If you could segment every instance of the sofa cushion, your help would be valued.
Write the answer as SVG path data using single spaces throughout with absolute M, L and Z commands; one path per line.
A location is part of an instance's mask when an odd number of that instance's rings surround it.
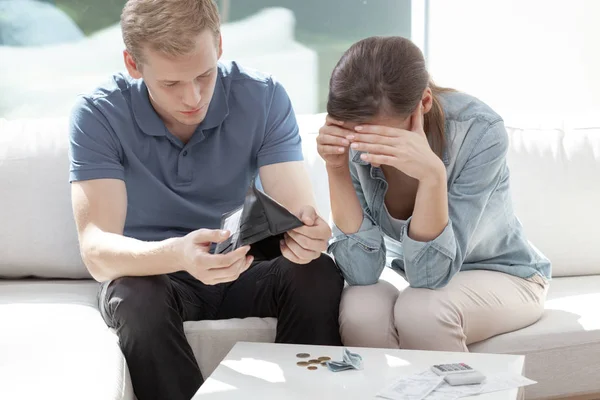
M 194 353 L 196 359 L 204 377 L 208 377 L 210 375 L 238 341 L 253 342 L 262 342 L 271 343 L 275 341 L 276 327 L 276 318 L 246 318 L 244 319 L 237 319 L 206 321 L 186 321 L 184 324 L 185 333 Z
M 565 121 L 561 124 L 554 121 L 536 124 L 524 122 L 508 124 L 511 143 L 508 158 L 511 171 L 511 183 L 515 210 L 523 225 L 528 238 L 551 260 L 553 267 L 553 276 L 568 276 L 600 274 L 600 253 L 598 249 L 596 227 L 600 225 L 600 154 L 600 123 L 580 120 L 578 125 L 570 125 Z
M 90 277 L 81 260 L 73 215 L 71 210 L 70 199 L 67 118 L 59 119 L 39 119 L 7 121 L 0 119 L 0 188 L 1 195 L 0 206 L 0 277 L 13 278 L 28 276 L 59 278 L 86 278 Z
M 325 114 L 316 114 L 312 115 L 301 115 L 297 117 L 298 124 L 302 140 L 302 148 L 304 159 L 304 164 L 309 174 L 311 181 L 319 214 L 328 221 L 331 222 L 331 216 L 329 196 L 329 189 L 326 168 L 324 162 L 318 153 L 316 141 L 319 128 L 323 125 L 325 118 Z
M 76 41 L 83 38 L 84 34 L 72 19 L 63 11 L 54 5 L 38 1 L 26 0 L 2 0 L 0 4 L 0 14 L 2 23 L 0 25 L 0 46 L 33 46 L 54 45 L 60 43 Z
M 526 388 L 526 398 L 558 397 L 565 395 L 592 393 L 600 393 L 600 357 L 600 314 L 597 309 L 600 302 L 600 275 L 587 277 L 566 277 L 552 279 L 545 307 L 545 312 L 540 321 L 526 328 L 513 332 L 497 336 L 488 340 L 471 345 L 470 350 L 476 352 L 521 354 L 526 355 L 526 376 L 540 383 Z M 578 382 L 578 387 L 572 387 L 572 381 Z
M 107 328 L 96 307 L 96 297 L 98 284 L 92 281 L 0 281 L 0 320 L 2 324 L 0 331 L 0 374 L 2 381 L 0 388 L 0 399 L 43 399 L 48 398 L 114 400 L 132 400 L 133 394 L 128 370 L 114 334 Z

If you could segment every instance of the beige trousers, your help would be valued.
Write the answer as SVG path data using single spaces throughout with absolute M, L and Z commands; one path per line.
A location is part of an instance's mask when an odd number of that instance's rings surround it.
M 524 279 L 498 272 L 477 270 L 459 272 L 445 288 L 435 290 L 410 288 L 395 272 L 394 284 L 382 279 L 375 285 L 346 287 L 343 293 L 340 308 L 340 327 L 343 344 L 349 346 L 450 351 L 467 352 L 470 344 L 484 340 L 496 335 L 520 329 L 538 321 L 542 315 L 548 286 L 547 280 L 540 276 Z

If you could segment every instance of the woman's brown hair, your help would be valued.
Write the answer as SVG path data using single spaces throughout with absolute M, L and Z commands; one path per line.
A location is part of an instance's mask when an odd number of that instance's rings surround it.
M 357 42 L 346 51 L 338 62 L 331 75 L 327 110 L 328 114 L 338 120 L 362 123 L 379 115 L 402 117 L 408 117 L 414 112 L 425 90 L 428 86 L 432 89 L 433 101 L 432 108 L 424 117 L 424 128 L 433 151 L 441 157 L 445 147 L 445 117 L 439 98 L 440 93 L 453 90 L 436 86 L 430 78 L 423 55 L 419 48 L 406 38 L 394 36 L 395 37 L 370 37 Z

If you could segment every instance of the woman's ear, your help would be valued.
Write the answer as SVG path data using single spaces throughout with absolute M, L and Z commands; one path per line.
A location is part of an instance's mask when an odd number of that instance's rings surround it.
M 423 93 L 422 102 L 422 109 L 424 114 L 428 113 L 431 109 L 433 104 L 433 95 L 430 87 L 427 87 Z

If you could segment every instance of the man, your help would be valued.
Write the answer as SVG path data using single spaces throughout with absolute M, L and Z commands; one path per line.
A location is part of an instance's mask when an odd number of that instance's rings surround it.
M 130 76 L 115 75 L 111 83 L 96 90 L 92 95 L 80 98 L 73 111 L 70 130 L 72 200 L 83 260 L 93 277 L 101 283 L 99 305 L 106 324 L 117 331 L 138 400 L 156 399 L 189 400 L 204 381 L 184 333 L 182 321 L 251 317 L 278 317 L 276 342 L 340 345 L 338 312 L 343 280 L 333 261 L 322 253 L 332 232 L 326 222 L 317 215 L 307 173 L 303 168 L 300 138 L 291 103 L 282 86 L 269 77 L 245 70 L 234 63 L 218 63 L 222 50 L 218 12 L 212 0 L 129 0 L 124 8 L 121 21 L 125 45 L 124 60 Z M 281 245 L 282 258 L 254 261 L 245 246 L 225 255 L 210 254 L 212 244 L 224 241 L 230 233 L 218 231 L 221 215 L 242 204 L 250 182 L 257 172 L 265 192 L 298 216 L 305 225 L 288 233 Z

